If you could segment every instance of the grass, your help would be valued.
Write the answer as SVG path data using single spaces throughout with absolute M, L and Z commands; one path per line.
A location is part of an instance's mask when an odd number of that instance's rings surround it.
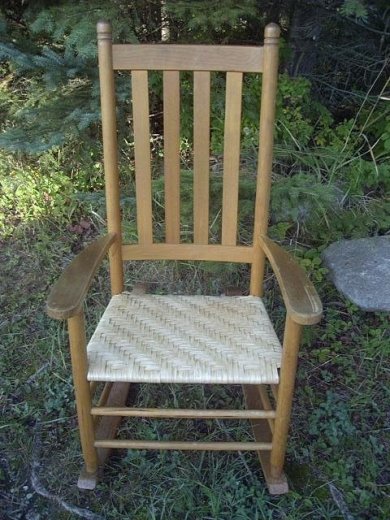
M 81 492 L 75 487 L 81 463 L 65 324 L 47 318 L 44 309 L 48 290 L 63 268 L 83 246 L 104 230 L 104 201 L 101 192 L 75 194 L 59 156 L 54 153 L 28 166 L 1 155 L 0 164 L 3 174 L 0 201 L 5 217 L 0 219 L 3 236 L 0 252 L 0 294 L 1 320 L 0 365 L 2 382 L 0 397 L 0 518 L 12 519 L 168 519 L 378 519 L 390 518 L 388 453 L 390 424 L 386 414 L 390 406 L 389 375 L 390 334 L 388 316 L 384 313 L 364 313 L 341 297 L 328 281 L 320 258 L 321 246 L 342 236 L 361 236 L 385 230 L 386 201 L 376 200 L 378 208 L 365 211 L 351 208 L 335 213 L 332 201 L 332 187 L 328 188 L 329 202 L 318 184 L 310 188 L 308 175 L 276 180 L 273 212 L 280 217 L 269 231 L 280 241 L 294 228 L 293 208 L 297 202 L 306 217 L 301 227 L 309 247 L 294 242 L 294 253 L 317 285 L 325 306 L 325 317 L 318 326 L 306 329 L 300 359 L 286 467 L 292 491 L 282 498 L 268 495 L 258 462 L 254 453 L 182 452 L 119 451 L 107 464 L 104 478 L 94 492 Z M 148 262 L 127 264 L 126 277 L 127 289 L 141 281 L 149 282 L 156 293 L 197 293 L 220 294 L 228 285 L 247 287 L 248 269 L 230 264 Z M 247 422 L 181 420 L 175 428 L 169 421 L 140 420 L 123 422 L 119 435 L 153 439 L 249 439 L 252 433 Z M 138 385 L 135 399 L 138 406 L 214 406 L 238 407 L 243 404 L 240 387 L 176 385 Z M 86 308 L 90 334 L 110 297 L 107 265 L 102 266 L 89 292 Z M 284 308 L 270 271 L 266 278 L 266 302 L 280 335 L 283 326 Z M 157 178 L 153 186 L 156 210 L 162 215 L 163 193 L 161 180 Z M 216 207 L 211 207 L 212 239 L 218 241 L 220 216 Z M 125 234 L 130 240 L 135 234 L 134 207 L 126 221 Z M 253 178 L 240 188 L 249 212 Z M 186 194 L 192 182 L 191 174 L 182 175 L 182 192 Z M 242 212 L 242 242 L 249 236 L 245 226 L 250 222 Z M 213 199 L 220 199 L 220 177 L 212 188 Z M 81 178 L 79 190 L 89 183 L 86 172 Z M 322 215 L 332 218 L 332 233 Z M 191 199 L 184 209 L 190 220 Z M 122 201 L 134 206 L 130 195 Z M 155 232 L 162 233 L 157 221 Z
M 379 313 L 364 313 L 341 298 L 323 276 L 321 265 L 309 264 L 320 280 L 319 286 L 325 303 L 325 318 L 319 326 L 307 330 L 301 354 L 286 470 L 291 484 L 291 493 L 281 497 L 269 497 L 255 454 L 250 453 L 120 452 L 110 459 L 104 478 L 94 492 L 79 492 L 75 485 L 81 461 L 72 391 L 66 333 L 64 323 L 52 321 L 44 314 L 44 303 L 50 285 L 67 262 L 96 231 L 93 226 L 78 233 L 76 228 L 65 228 L 51 220 L 34 223 L 3 241 L 0 262 L 1 279 L 2 333 L 1 457 L 0 461 L 1 507 L 4 519 L 47 518 L 166 519 L 344 519 L 387 519 L 390 515 L 388 491 L 389 474 L 386 456 L 389 448 L 387 411 L 390 403 L 388 380 L 389 333 L 387 316 Z M 246 422 L 181 421 L 175 430 L 168 421 L 139 420 L 122 424 L 120 434 L 157 439 L 173 438 L 246 439 L 252 435 Z M 147 263 L 144 267 L 132 266 L 127 273 L 128 286 L 139 280 L 153 281 L 155 292 L 206 290 L 216 293 L 229 278 L 229 272 L 220 274 L 218 284 L 212 284 L 215 272 L 187 264 L 161 264 L 156 268 Z M 136 405 L 193 406 L 240 406 L 242 396 L 239 387 L 139 385 Z M 88 298 L 87 309 L 91 331 L 108 298 L 108 277 L 106 265 L 99 273 Z M 269 276 L 267 302 L 280 325 L 283 315 L 279 297 Z M 245 281 L 246 272 L 242 271 L 236 277 Z

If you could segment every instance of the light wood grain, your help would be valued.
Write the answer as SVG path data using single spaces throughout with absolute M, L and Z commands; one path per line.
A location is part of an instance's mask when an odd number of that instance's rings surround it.
M 259 144 L 257 178 L 256 198 L 254 224 L 253 244 L 257 252 L 256 258 L 252 266 L 251 272 L 250 293 L 259 296 L 263 294 L 264 263 L 265 257 L 259 243 L 260 236 L 266 234 L 268 226 L 273 150 L 273 144 L 276 98 L 278 69 L 278 52 L 280 29 L 276 24 L 270 24 L 265 28 L 264 51 L 264 61 L 262 81 L 260 122 L 259 131 Z
M 270 494 L 275 495 L 286 494 L 289 490 L 287 480 L 285 475 L 282 471 L 277 478 L 271 476 L 270 453 L 269 451 L 258 450 L 257 453 Z M 268 421 L 253 419 L 249 422 L 251 422 L 253 432 L 256 442 L 263 442 L 272 443 L 272 432 Z M 254 408 L 263 409 L 260 396 L 260 388 L 264 385 L 243 385 L 243 389 L 245 397 L 246 404 L 248 408 Z
M 88 363 L 86 349 L 86 340 L 84 318 L 83 312 L 68 319 L 69 340 L 72 365 L 73 379 L 75 391 L 76 403 L 81 445 L 85 464 L 86 473 L 94 475 L 96 473 L 98 465 L 98 459 L 97 452 L 94 446 L 94 426 L 93 419 L 90 413 L 92 404 L 89 383 L 87 379 Z
M 262 409 L 266 410 L 268 411 L 273 410 L 268 394 L 266 385 L 258 385 L 258 391 L 259 395 L 262 405 Z M 273 433 L 274 429 L 274 422 L 272 417 L 268 421 L 269 426 L 272 433 Z
M 150 138 L 148 76 L 147 71 L 133 71 L 131 75 L 132 83 L 132 92 L 133 114 L 135 166 L 136 190 L 137 218 L 138 239 L 140 244 L 149 244 L 153 242 L 152 221 L 152 202 L 151 179 Z
M 208 244 L 209 226 L 209 165 L 210 143 L 210 72 L 194 72 L 194 191 L 194 244 Z
M 278 385 L 272 384 L 270 386 L 273 397 L 275 401 L 276 402 L 277 402 L 278 394 L 278 389 L 279 389 Z
M 298 360 L 298 354 L 302 331 L 302 326 L 298 324 L 287 314 L 284 333 L 280 379 L 276 411 L 277 413 L 274 425 L 273 440 L 273 448 L 270 457 L 270 461 L 271 475 L 275 478 L 279 478 L 282 473 L 284 463 L 291 412 L 297 364 Z
M 276 414 L 272 409 L 264 410 L 219 410 L 173 409 L 128 408 L 119 408 L 107 407 L 96 407 L 91 409 L 91 414 L 95 416 L 107 416 L 140 417 L 163 418 L 202 418 L 206 419 L 210 418 L 229 419 L 247 419 L 251 418 L 266 419 L 275 418 Z
M 253 259 L 253 248 L 249 246 L 233 246 L 211 245 L 179 244 L 153 244 L 151 245 L 123 245 L 122 249 L 122 253 L 124 260 L 202 260 L 251 263 Z
M 179 72 L 175 71 L 164 71 L 163 76 L 163 96 L 164 118 L 164 166 L 165 188 L 165 211 L 166 243 L 180 243 L 180 79 Z
M 130 383 L 106 383 L 99 401 L 99 405 L 106 404 L 110 406 L 120 406 L 125 404 L 129 391 Z M 108 458 L 112 450 L 109 448 L 98 448 L 97 453 L 100 470 L 93 473 L 88 473 L 85 466 L 81 469 L 77 485 L 79 489 L 92 490 L 96 487 L 98 480 L 98 476 L 102 471 L 102 467 Z M 95 416 L 95 439 L 106 438 L 113 439 L 121 420 L 121 417 L 107 417 Z
M 132 70 L 133 115 L 134 120 L 138 245 L 122 245 L 118 240 L 110 253 L 113 292 L 123 290 L 121 259 L 200 260 L 252 263 L 250 294 L 261 296 L 265 257 L 267 256 L 278 280 L 287 310 L 281 371 L 275 412 L 265 386 L 243 385 L 248 410 L 139 409 L 125 406 L 122 394 L 119 401 L 111 400 L 112 391 L 106 390 L 99 405 L 91 409 L 91 390 L 86 378 L 85 328 L 82 313 L 69 318 L 72 360 L 83 452 L 86 463 L 85 481 L 96 478 L 97 454 L 107 453 L 110 448 L 136 449 L 207 450 L 253 450 L 258 452 L 270 493 L 286 493 L 288 488 L 283 469 L 302 324 L 316 323 L 320 319 L 322 306 L 314 287 L 290 256 L 266 237 L 269 211 L 278 52 L 279 29 L 274 23 L 266 26 L 264 48 L 256 47 L 153 45 L 111 45 L 111 27 L 103 21 L 98 25 L 99 57 L 101 81 L 105 165 L 107 185 L 109 229 L 121 236 L 113 68 Z M 263 71 L 260 125 L 260 139 L 253 247 L 236 246 L 237 228 L 242 72 L 258 72 Z M 112 439 L 121 416 L 158 418 L 251 419 L 256 442 L 199 442 L 124 440 Z M 227 71 L 224 153 L 224 183 L 222 201 L 222 244 L 209 246 L 210 71 Z M 153 244 L 149 111 L 147 70 L 164 70 L 164 111 L 166 230 L 166 244 Z M 180 95 L 179 70 L 194 70 L 194 244 L 180 244 L 180 173 L 179 150 L 180 111 Z M 96 266 L 101 262 L 102 247 L 111 248 L 104 240 L 96 250 L 97 259 L 87 254 L 87 262 L 82 262 L 83 277 L 82 300 Z M 95 419 L 100 430 L 94 437 L 92 425 Z
M 263 48 L 254 46 L 243 46 L 183 45 L 144 45 L 119 44 L 113 46 L 113 67 L 117 70 L 147 70 L 204 71 L 261 72 L 263 60 Z
M 90 383 L 90 388 L 91 398 L 93 399 L 98 386 L 99 382 L 95 381 L 91 382 Z
M 120 416 L 107 416 L 101 417 L 95 416 L 99 420 L 96 428 L 95 435 L 95 440 L 104 439 L 114 439 L 122 417 Z M 106 397 L 105 406 L 108 407 L 120 407 L 124 406 L 127 400 L 130 389 L 130 383 L 123 383 L 115 382 L 110 387 L 110 391 Z M 99 465 L 102 466 L 108 458 L 111 450 L 107 448 L 101 448 L 97 450 L 98 454 Z M 93 407 L 90 414 L 92 414 Z
M 97 407 L 93 407 L 90 412 L 91 416 L 98 420 L 95 430 L 95 439 L 114 439 L 122 417 L 121 415 L 116 415 L 108 416 L 105 414 L 93 414 L 93 410 L 98 410 L 107 408 L 112 409 L 123 409 L 128 399 L 130 390 L 135 388 L 127 382 L 108 382 L 105 385 L 99 400 Z M 99 465 L 102 467 L 110 455 L 111 449 L 102 447 L 97 450 Z M 132 294 L 142 295 L 147 292 L 147 285 L 143 283 L 137 283 L 132 290 Z M 129 395 L 132 401 L 136 398 L 133 390 Z
M 127 401 L 130 388 L 135 388 L 130 386 L 130 383 L 114 382 L 106 382 L 103 389 L 98 402 L 98 407 L 119 408 L 124 406 Z M 89 442 L 94 442 L 94 439 L 113 439 L 121 420 L 120 416 L 103 417 L 98 415 L 93 416 L 91 412 L 91 406 L 87 406 L 85 411 L 94 422 L 94 438 Z M 96 486 L 98 478 L 98 471 L 92 472 L 88 472 L 85 465 L 80 472 L 77 486 L 81 489 L 89 490 L 93 490 Z M 101 469 L 111 452 L 111 448 L 100 448 L 96 450 L 97 452 L 98 462 Z M 146 290 L 146 284 L 137 283 L 132 290 L 132 294 L 145 294 Z M 95 382 L 91 382 L 89 385 L 92 397 L 92 392 Z M 84 344 L 84 356 L 86 351 Z M 131 397 L 134 399 L 134 392 Z
M 87 292 L 96 271 L 101 264 L 105 255 L 109 249 L 116 240 L 116 235 L 111 233 L 98 239 L 85 248 L 82 252 L 77 255 L 70 264 L 66 267 L 58 280 L 54 285 L 51 290 L 47 301 L 46 310 L 49 316 L 56 319 L 66 319 L 79 313 L 82 309 Z
M 79 477 L 77 483 L 77 487 L 82 490 L 94 490 L 97 484 L 98 480 L 98 471 L 92 474 L 87 472 L 85 466 L 83 466 L 79 475 Z
M 117 439 L 113 440 L 103 440 L 95 441 L 95 447 L 100 448 L 136 449 L 170 450 L 210 451 L 242 451 L 272 450 L 272 443 L 258 442 L 209 442 L 187 441 L 183 442 L 175 441 L 153 441 L 131 440 L 122 440 Z
M 304 271 L 295 261 L 292 256 L 267 237 L 260 237 L 260 244 L 263 249 L 265 254 L 269 261 L 277 279 L 284 301 L 287 310 L 291 319 L 300 324 L 307 325 L 314 324 L 320 321 L 322 314 L 322 304 L 316 290 Z
M 105 407 L 109 397 L 114 383 L 112 382 L 106 382 L 100 395 L 97 405 L 99 407 Z
M 226 88 L 226 101 L 225 118 L 224 141 L 224 162 L 223 185 L 222 226 L 222 245 L 235 245 L 237 238 L 238 200 L 239 176 L 240 149 L 241 111 L 242 83 L 242 73 L 227 73 Z
M 111 25 L 106 22 L 99 22 L 97 26 L 98 38 L 98 55 L 100 84 L 102 124 L 104 168 L 106 191 L 107 224 L 108 232 L 116 234 L 117 240 L 109 252 L 111 289 L 113 295 L 121 293 L 123 289 L 123 265 L 121 255 L 121 241 L 122 237 L 121 228 L 120 197 L 118 167 L 118 157 L 117 134 L 115 89 L 112 61 Z

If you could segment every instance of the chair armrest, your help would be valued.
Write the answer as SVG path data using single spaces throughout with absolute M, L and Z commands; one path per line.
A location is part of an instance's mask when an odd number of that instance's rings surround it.
M 299 324 L 305 325 L 314 324 L 320 321 L 322 314 L 322 304 L 316 290 L 304 271 L 295 261 L 291 255 L 267 237 L 261 235 L 261 245 L 265 254 L 267 257 L 276 276 L 284 301 L 287 311 L 293 321 Z
M 58 280 L 51 289 L 47 302 L 46 310 L 49 316 L 56 319 L 66 319 L 75 315 L 81 311 L 85 297 L 94 275 L 97 269 L 100 265 L 106 253 L 114 241 L 116 236 L 114 233 L 110 233 L 93 242 L 77 255 L 69 265 L 65 269 Z

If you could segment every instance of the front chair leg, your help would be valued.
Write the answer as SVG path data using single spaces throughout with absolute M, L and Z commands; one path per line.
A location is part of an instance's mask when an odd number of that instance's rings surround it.
M 95 487 L 96 483 L 98 464 L 97 450 L 94 446 L 94 426 L 93 419 L 90 412 L 92 405 L 90 385 L 87 379 L 87 373 L 88 367 L 86 347 L 86 339 L 84 319 L 84 313 L 80 313 L 68 319 L 68 325 L 73 378 L 79 427 L 81 444 L 85 465 L 85 469 L 79 480 L 78 486 L 82 488 L 91 489 Z
M 275 423 L 274 421 L 273 444 L 270 458 L 271 474 L 273 478 L 279 478 L 282 474 L 285 456 L 287 439 L 290 420 L 298 356 L 302 330 L 302 325 L 295 323 L 288 314 L 286 320 L 284 333 L 282 361 L 281 366 L 280 381 L 278 391 Z

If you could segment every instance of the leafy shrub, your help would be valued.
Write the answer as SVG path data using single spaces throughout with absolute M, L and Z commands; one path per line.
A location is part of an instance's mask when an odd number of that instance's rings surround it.
M 328 391 L 326 395 L 326 401 L 322 402 L 312 413 L 309 418 L 309 433 L 317 437 L 321 447 L 323 450 L 339 445 L 355 435 L 356 429 L 351 421 L 351 412 L 348 403 L 342 400 L 338 394 Z
M 16 157 L 3 152 L 0 156 L 0 164 L 3 174 L 0 178 L 0 233 L 6 236 L 12 234 L 17 224 L 22 223 L 30 223 L 45 217 L 69 217 L 72 212 L 71 196 L 74 189 L 69 176 L 64 173 L 56 162 L 55 153 L 51 152 L 37 161 L 30 161 L 30 164 L 20 161 Z

